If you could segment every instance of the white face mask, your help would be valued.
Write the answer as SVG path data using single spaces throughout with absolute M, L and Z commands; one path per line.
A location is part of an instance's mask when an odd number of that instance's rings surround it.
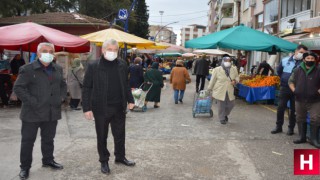
M 104 55 L 105 59 L 109 61 L 114 61 L 117 57 L 117 52 L 107 51 L 106 51 Z
M 302 53 L 298 53 L 295 57 L 296 60 L 301 60 L 303 58 L 303 54 Z
M 231 62 L 224 62 L 224 66 L 227 67 L 231 67 Z
M 39 58 L 42 62 L 47 63 L 51 63 L 53 61 L 54 57 L 55 56 L 49 53 L 41 53 L 41 57 Z

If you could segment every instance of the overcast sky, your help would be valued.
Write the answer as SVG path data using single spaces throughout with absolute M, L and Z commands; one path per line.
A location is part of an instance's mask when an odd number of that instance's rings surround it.
M 208 20 L 207 15 L 209 8 L 208 4 L 209 0 L 146 0 L 147 6 L 149 6 L 149 25 L 161 25 L 161 17 L 159 11 L 164 11 L 162 18 L 162 25 L 166 25 L 166 24 L 178 21 L 180 22 L 168 26 L 173 28 L 175 33 L 178 35 L 177 44 L 180 44 L 180 30 L 181 28 L 191 24 L 198 24 L 207 26 L 207 22 Z

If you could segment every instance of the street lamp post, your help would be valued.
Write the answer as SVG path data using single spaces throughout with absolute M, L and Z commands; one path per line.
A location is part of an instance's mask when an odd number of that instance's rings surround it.
M 162 17 L 164 13 L 164 11 L 159 11 L 161 18 L 161 27 L 162 25 Z
M 162 17 L 164 13 L 164 11 L 159 11 L 161 18 L 161 22 L 160 27 L 163 27 L 162 26 Z M 163 35 L 161 32 L 160 40 Z M 160 29 L 161 29 L 162 28 L 160 28 Z
M 154 40 L 155 42 L 158 35 L 161 31 L 163 29 L 168 26 L 172 24 L 178 23 L 178 21 L 174 22 L 167 24 L 166 25 L 161 27 L 154 37 Z

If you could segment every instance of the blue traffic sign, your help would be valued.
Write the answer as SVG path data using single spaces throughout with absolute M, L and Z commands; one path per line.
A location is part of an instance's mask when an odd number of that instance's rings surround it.
M 126 20 L 128 17 L 128 13 L 127 9 L 120 9 L 118 14 L 118 18 L 122 20 Z

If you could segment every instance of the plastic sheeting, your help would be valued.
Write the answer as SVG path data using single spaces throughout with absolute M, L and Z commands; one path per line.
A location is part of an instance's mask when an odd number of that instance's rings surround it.
M 239 96 L 245 98 L 247 102 L 252 103 L 263 100 L 271 100 L 275 99 L 275 95 L 276 87 L 272 86 L 268 87 L 260 87 L 254 88 L 246 86 L 242 84 L 238 84 L 239 92 Z

